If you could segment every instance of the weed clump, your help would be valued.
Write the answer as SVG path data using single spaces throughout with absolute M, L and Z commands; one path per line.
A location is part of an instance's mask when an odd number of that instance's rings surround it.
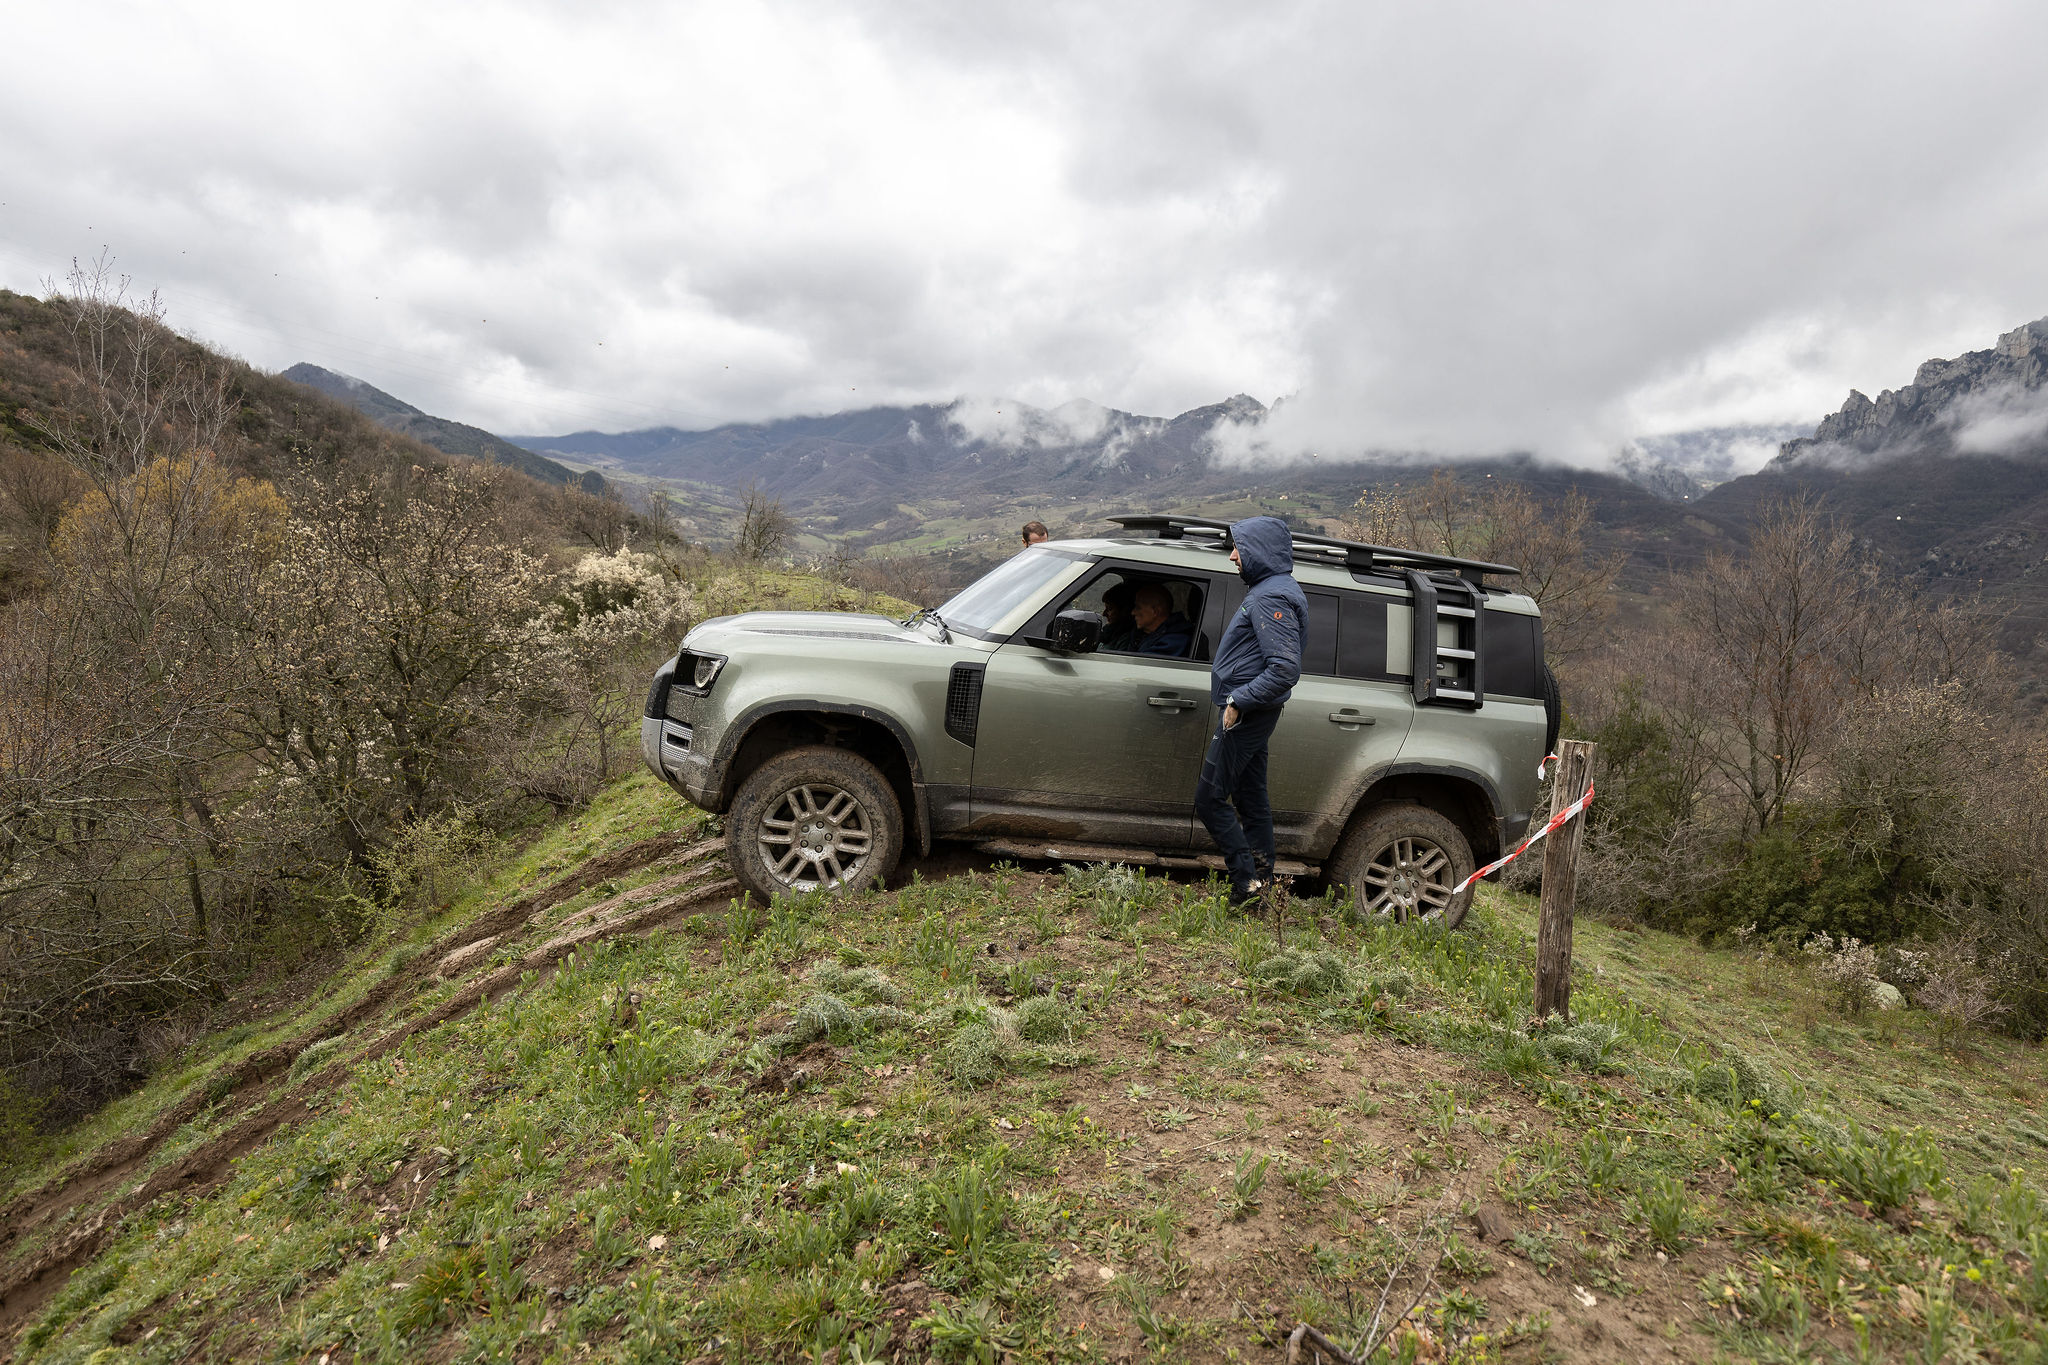
M 1720 1103 L 1732 1108 L 1745 1105 L 1757 1105 L 1777 1112 L 1790 1112 L 1792 1107 L 1768 1073 L 1738 1048 L 1724 1048 L 1720 1057 L 1695 1069 L 1684 1088 L 1700 1098 Z
M 1063 870 L 1068 890 L 1078 898 L 1093 901 L 1099 922 L 1106 928 L 1116 929 L 1130 926 L 1140 911 L 1159 909 L 1169 894 L 1171 885 L 1167 881 L 1149 879 L 1143 869 L 1118 863 L 1081 866 L 1064 865 Z
M 1007 1063 L 1010 1049 L 996 1031 L 985 1023 L 970 1023 L 957 1030 L 938 1052 L 941 1064 L 955 1082 L 976 1089 L 989 1084 L 1001 1076 Z
M 1543 1038 L 1540 1045 L 1545 1053 L 1556 1061 L 1595 1075 L 1610 1074 L 1621 1069 L 1612 1061 L 1612 1055 L 1622 1035 L 1613 1025 L 1593 1020 L 1583 1020 L 1565 1029 Z
M 853 996 L 852 1002 L 828 989 L 815 992 L 798 1006 L 787 1030 L 767 1035 L 756 1042 L 749 1054 L 764 1063 L 822 1039 L 841 1046 L 869 1034 L 914 1023 L 916 1018 L 893 1002 L 901 997 L 895 985 L 873 968 L 864 968 L 850 971 L 835 963 L 825 963 L 811 972 L 811 980 L 843 987 Z M 854 1003 L 861 1000 L 878 1000 L 885 1003 Z
M 1412 992 L 1414 985 L 1414 977 L 1409 971 L 1397 967 L 1370 974 L 1365 981 L 1367 994 L 1382 996 L 1395 1000 L 1405 1000 Z
M 901 990 L 878 969 L 871 967 L 849 967 L 835 960 L 827 959 L 816 964 L 807 975 L 807 979 L 823 990 L 851 1002 L 870 1005 L 900 1005 L 902 997 Z
M 1808 1146 L 1803 1163 L 1809 1171 L 1850 1196 L 1879 1211 L 1902 1207 L 1921 1191 L 1938 1190 L 1945 1184 L 1945 1162 L 1933 1139 L 1923 1132 L 1888 1128 L 1875 1134 L 1849 1129 L 1831 1131 L 1815 1126 L 1808 1128 Z
M 318 1068 L 343 1048 L 348 1040 L 345 1034 L 338 1034 L 331 1037 L 314 1042 L 302 1050 L 292 1064 L 288 1076 L 288 1084 L 295 1083 Z
M 1324 949 L 1312 950 L 1290 947 L 1257 963 L 1250 972 L 1254 978 L 1275 989 L 1302 997 L 1321 997 L 1342 994 L 1354 985 L 1345 959 L 1337 953 Z
M 1017 1034 L 1026 1041 L 1037 1043 L 1071 1042 L 1080 1022 L 1079 1012 L 1069 1003 L 1054 996 L 1037 996 L 1021 1001 L 1011 1013 Z

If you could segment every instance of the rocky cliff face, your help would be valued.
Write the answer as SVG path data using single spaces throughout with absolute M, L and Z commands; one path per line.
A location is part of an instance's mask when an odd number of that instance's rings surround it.
M 1854 390 L 1839 411 L 1821 420 L 1813 436 L 1787 441 L 1774 464 L 1787 465 L 1840 458 L 1847 453 L 1882 456 L 1916 453 L 1976 453 L 2010 455 L 2048 451 L 2048 317 L 2001 335 L 1995 347 L 1950 359 L 1931 359 L 1920 365 L 1913 382 L 1897 390 L 1885 390 L 1874 400 Z

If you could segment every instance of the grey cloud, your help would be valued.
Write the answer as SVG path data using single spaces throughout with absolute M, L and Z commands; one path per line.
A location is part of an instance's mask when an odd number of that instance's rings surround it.
M 1943 421 L 1953 429 L 1954 448 L 1961 453 L 2003 455 L 2030 448 L 2038 449 L 2048 432 L 2048 388 L 2028 388 L 2011 384 L 1963 396 L 1943 416 Z
M 1239 459 L 1383 449 L 1603 459 L 1645 433 L 1812 420 L 1841 397 L 2048 310 L 2048 107 L 2024 97 L 2048 39 L 2048 10 L 2026 4 L 1641 6 L 1033 5 L 358 6 L 346 20 L 267 8 L 33 4 L 10 32 L 22 53 L 0 95 L 0 283 L 24 289 L 105 241 L 144 286 L 163 285 L 175 320 L 264 364 L 330 363 L 440 413 L 504 430 L 698 424 L 984 393 L 1168 415 L 1240 391 L 1289 399 L 1257 430 L 1218 433 Z M 64 54 L 81 27 L 99 33 L 89 98 Z

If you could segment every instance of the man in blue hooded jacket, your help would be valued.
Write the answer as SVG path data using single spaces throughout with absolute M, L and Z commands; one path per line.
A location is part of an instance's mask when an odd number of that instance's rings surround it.
M 1212 665 L 1212 704 L 1220 709 L 1218 727 L 1207 750 L 1194 808 L 1227 861 L 1235 904 L 1245 904 L 1263 890 L 1275 857 L 1272 813 L 1267 794 L 1267 746 L 1300 671 L 1307 600 L 1292 574 L 1292 536 L 1279 518 L 1262 516 L 1239 521 L 1231 527 L 1232 558 L 1249 589 L 1223 635 Z

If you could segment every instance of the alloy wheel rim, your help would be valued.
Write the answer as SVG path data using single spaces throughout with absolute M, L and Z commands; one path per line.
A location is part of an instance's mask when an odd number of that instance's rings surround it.
M 1438 918 L 1447 912 L 1451 904 L 1454 881 L 1450 856 L 1435 842 L 1418 836 L 1403 836 L 1390 842 L 1369 864 L 1363 877 L 1364 907 L 1368 913 L 1385 914 L 1399 920 Z
M 774 799 L 761 820 L 756 842 L 769 873 L 782 885 L 798 891 L 847 884 L 864 870 L 873 851 L 874 831 L 867 811 L 853 794 L 831 783 L 805 783 L 791 787 Z

